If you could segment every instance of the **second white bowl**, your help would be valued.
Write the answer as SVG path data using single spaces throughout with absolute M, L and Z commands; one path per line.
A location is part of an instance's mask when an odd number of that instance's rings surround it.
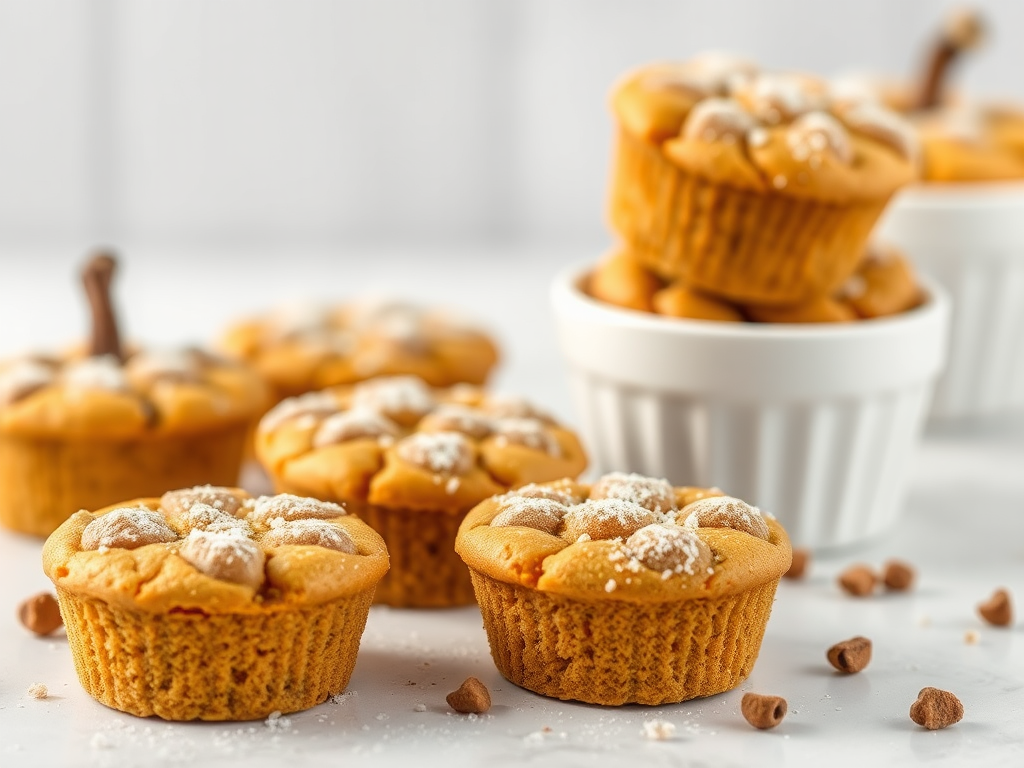
M 558 275 L 551 291 L 559 341 L 569 365 L 572 389 L 595 470 L 600 473 L 619 470 L 663 477 L 678 485 L 714 486 L 752 502 L 779 518 L 796 545 L 818 548 L 849 545 L 879 534 L 893 524 L 901 507 L 907 465 L 920 432 L 935 380 L 944 362 L 949 313 L 948 300 L 940 288 L 927 284 L 927 300 L 918 308 L 895 317 L 844 324 L 812 325 L 765 325 L 682 320 L 621 309 L 593 300 L 582 289 L 587 270 L 578 267 Z
M 967 420 L 1024 410 L 1024 182 L 982 182 L 974 183 L 920 185 L 899 192 L 879 225 L 879 239 L 902 248 L 918 266 L 939 281 L 952 297 L 952 317 L 949 362 L 936 387 L 931 416 L 937 420 Z

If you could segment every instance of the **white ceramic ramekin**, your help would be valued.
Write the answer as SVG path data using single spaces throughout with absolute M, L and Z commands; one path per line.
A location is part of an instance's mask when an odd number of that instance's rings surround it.
M 931 415 L 934 420 L 972 419 L 1024 409 L 1024 182 L 991 182 L 967 184 L 921 185 L 902 191 L 889 207 L 878 228 L 878 239 L 901 247 L 921 269 L 934 277 L 951 295 L 952 315 L 948 365 L 936 388 Z
M 896 317 L 846 324 L 812 325 L 768 325 L 682 320 L 616 308 L 592 299 L 580 289 L 586 269 L 576 268 L 558 275 L 551 290 L 559 341 L 569 365 L 573 395 L 596 472 L 633 471 L 666 478 L 676 485 L 716 486 L 777 516 L 796 545 L 820 549 L 856 544 L 886 530 L 899 515 L 906 471 L 927 410 L 934 382 L 944 362 L 948 328 L 949 302 L 941 288 L 927 284 L 928 299 L 921 307 Z

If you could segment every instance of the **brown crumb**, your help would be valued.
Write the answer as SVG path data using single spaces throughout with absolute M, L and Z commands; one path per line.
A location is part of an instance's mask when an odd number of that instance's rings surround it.
M 882 579 L 884 584 L 887 589 L 895 591 L 903 591 L 907 590 L 912 586 L 915 576 L 915 572 L 914 568 L 905 562 L 897 560 L 890 560 L 885 564 Z
M 994 626 L 1009 626 L 1012 622 L 1012 606 L 1009 593 L 1006 589 L 1001 588 L 996 590 L 988 600 L 978 605 L 978 612 L 985 621 Z
M 785 699 L 779 696 L 745 693 L 741 701 L 741 711 L 745 719 L 753 726 L 759 729 L 770 729 L 780 724 L 787 712 L 787 703 Z
M 809 550 L 802 548 L 795 548 L 792 552 L 792 560 L 790 568 L 785 573 L 783 577 L 796 580 L 803 578 L 811 557 Z
M 871 568 L 862 564 L 858 564 L 849 567 L 838 576 L 838 583 L 848 594 L 859 597 L 871 595 L 877 583 L 877 576 Z
M 926 687 L 920 691 L 917 699 L 910 708 L 910 717 L 917 724 L 929 730 L 934 730 L 944 728 L 959 722 L 963 717 L 964 711 L 963 705 L 955 695 L 950 692 L 932 687 Z
M 872 643 L 869 638 L 858 636 L 834 645 L 827 651 L 827 658 L 834 668 L 840 672 L 848 674 L 856 673 L 864 669 L 870 662 L 872 650 Z
M 466 679 L 458 689 L 450 693 L 446 698 L 448 705 L 457 712 L 468 714 L 479 714 L 488 711 L 491 705 L 490 693 L 485 685 L 478 679 L 471 676 Z
M 968 645 L 977 645 L 980 641 L 980 633 L 976 630 L 971 629 L 966 631 L 964 637 L 964 642 Z
M 63 625 L 57 601 L 51 593 L 43 592 L 27 599 L 20 604 L 18 610 L 18 617 L 22 624 L 28 629 L 39 636 L 49 635 Z

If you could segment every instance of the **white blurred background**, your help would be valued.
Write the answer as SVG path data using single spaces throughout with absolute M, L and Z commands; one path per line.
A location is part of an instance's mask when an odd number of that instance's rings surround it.
M 179 248 L 271 246 L 327 247 L 511 242 L 601 245 L 607 241 L 603 213 L 612 135 L 606 102 L 609 85 L 625 68 L 654 58 L 681 58 L 711 47 L 746 53 L 767 65 L 829 73 L 850 69 L 913 73 L 947 3 L 930 0 L 429 0 L 85 0 L 3 0 L 0 10 L 0 246 L 5 257 L 28 245 L 80 249 L 96 242 Z M 1024 98 L 1024 2 L 978 2 L 992 22 L 990 44 L 959 69 L 958 79 L 973 92 Z
M 603 216 L 613 131 L 606 101 L 611 82 L 627 68 L 656 58 L 684 58 L 708 48 L 744 53 L 768 66 L 828 73 L 853 70 L 913 74 L 950 1 L 896 0 L 285 0 L 0 0 L 0 287 L 0 354 L 80 337 L 85 314 L 76 273 L 86 251 L 98 243 L 115 245 L 125 257 L 118 290 L 132 336 L 159 341 L 209 338 L 237 313 L 309 295 L 330 299 L 365 293 L 396 292 L 459 305 L 506 329 L 545 308 L 545 277 L 570 260 L 595 259 L 613 242 Z M 990 21 L 990 43 L 958 69 L 957 81 L 972 93 L 1024 99 L 1024 1 L 990 0 L 978 4 Z M 523 262 L 538 265 L 536 291 L 511 290 Z

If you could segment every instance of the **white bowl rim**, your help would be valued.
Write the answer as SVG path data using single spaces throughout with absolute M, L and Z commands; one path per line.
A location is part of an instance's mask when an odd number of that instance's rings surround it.
M 688 336 L 698 335 L 740 340 L 767 339 L 788 340 L 833 338 L 840 339 L 888 334 L 893 326 L 902 327 L 915 325 L 937 314 L 949 312 L 950 299 L 945 289 L 927 275 L 918 273 L 918 279 L 926 298 L 916 307 L 896 315 L 839 323 L 774 323 L 734 322 L 668 317 L 654 313 L 620 307 L 603 302 L 588 295 L 581 287 L 581 282 L 595 267 L 590 262 L 568 266 L 556 275 L 551 287 L 551 297 L 556 306 L 569 302 L 577 304 L 581 309 L 625 327 L 657 334 Z

